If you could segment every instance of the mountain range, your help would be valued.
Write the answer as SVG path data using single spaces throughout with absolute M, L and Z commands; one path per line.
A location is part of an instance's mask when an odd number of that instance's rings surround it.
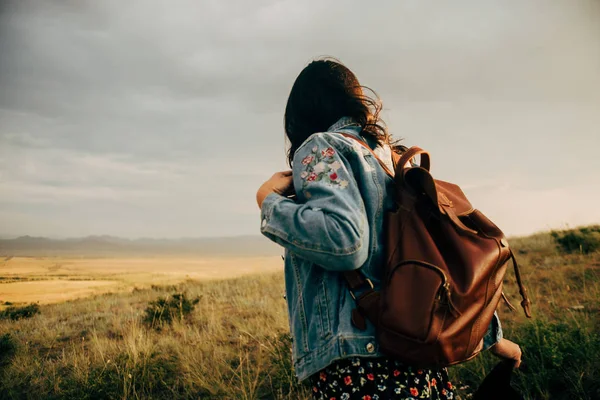
M 12 239 L 0 239 L 0 256 L 96 256 L 100 257 L 113 256 L 160 256 L 164 255 L 175 256 L 263 256 L 280 255 L 283 251 L 281 247 L 262 236 L 258 235 L 206 238 L 156 239 L 150 238 L 128 239 L 105 235 L 63 239 L 54 239 L 42 237 L 23 236 Z

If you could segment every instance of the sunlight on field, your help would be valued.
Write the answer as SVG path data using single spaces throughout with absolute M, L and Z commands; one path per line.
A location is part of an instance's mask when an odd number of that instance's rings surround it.
M 0 261 L 0 302 L 23 303 L 31 302 L 54 303 L 95 294 L 148 287 L 153 284 L 173 284 L 188 280 L 200 280 L 229 278 L 251 273 L 276 271 L 282 269 L 282 260 L 278 255 L 269 257 L 173 258 L 164 257 L 148 258 L 106 258 L 18 257 L 8 258 Z
M 90 281 L 62 280 L 48 280 L 46 281 L 36 281 L 2 284 L 0 287 L 0 300 L 13 303 L 32 302 L 38 302 L 42 304 L 54 303 L 84 297 L 93 294 L 108 292 L 109 290 L 118 288 L 118 282 L 112 281 Z

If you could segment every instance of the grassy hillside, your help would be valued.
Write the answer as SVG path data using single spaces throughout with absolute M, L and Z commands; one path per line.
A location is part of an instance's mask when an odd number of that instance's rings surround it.
M 310 399 L 308 388 L 296 384 L 290 362 L 289 336 L 282 275 L 278 273 L 240 279 L 214 282 L 189 281 L 176 286 L 152 288 L 131 293 L 111 294 L 59 304 L 45 305 L 20 315 L 18 310 L 7 308 L 0 316 L 0 399 L 145 398 L 266 399 Z M 521 344 L 527 367 L 516 374 L 515 383 L 532 399 L 599 399 L 600 393 L 600 255 L 594 245 L 600 230 L 593 228 L 585 231 L 540 234 L 511 241 L 522 267 L 522 273 L 532 298 L 534 318 L 528 321 L 520 312 L 512 313 L 501 305 L 500 310 L 505 336 Z M 460 395 L 464 400 L 496 361 L 487 353 L 473 360 L 450 370 L 460 389 Z M 518 304 L 517 290 L 511 270 L 506 280 L 506 293 Z M 571 245 L 582 241 L 592 242 L 591 247 Z M 570 234 L 575 234 L 576 239 L 564 239 Z M 166 317 L 173 319 L 171 324 L 164 322 Z M 173 297 L 176 292 L 186 296 Z

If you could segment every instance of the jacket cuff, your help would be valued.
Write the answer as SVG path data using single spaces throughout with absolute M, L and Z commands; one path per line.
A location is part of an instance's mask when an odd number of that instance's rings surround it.
M 261 205 L 261 231 L 264 231 L 269 224 L 273 211 L 274 207 L 281 201 L 287 198 L 274 192 L 270 192 L 264 199 Z
M 486 350 L 493 346 L 503 338 L 503 333 L 500 321 L 496 311 L 495 312 L 487 332 L 484 337 L 483 342 L 484 340 L 483 350 Z

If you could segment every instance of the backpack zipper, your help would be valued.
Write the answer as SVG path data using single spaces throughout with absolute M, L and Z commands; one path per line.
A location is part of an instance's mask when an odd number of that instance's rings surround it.
M 451 299 L 451 295 L 450 284 L 447 277 L 442 269 L 432 264 L 423 261 L 415 260 L 405 260 L 394 267 L 389 275 L 388 280 L 395 271 L 395 270 L 403 265 L 411 263 L 428 268 L 435 271 L 439 273 L 442 279 L 442 284 L 438 290 L 436 297 L 436 301 L 440 303 L 445 305 L 453 315 L 457 318 L 461 315 L 460 311 L 455 306 Z

